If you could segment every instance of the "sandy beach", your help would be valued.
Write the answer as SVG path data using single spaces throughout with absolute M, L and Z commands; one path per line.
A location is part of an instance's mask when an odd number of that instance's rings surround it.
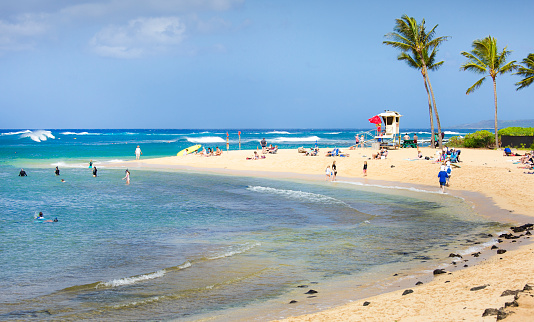
M 514 300 L 514 295 L 501 296 L 505 290 L 522 290 L 526 284 L 534 285 L 534 247 L 530 242 L 530 236 L 523 236 L 515 240 L 515 244 L 505 242 L 500 249 L 506 249 L 507 253 L 499 254 L 492 249 L 494 255 L 475 266 L 435 276 L 432 281 L 418 286 L 414 285 L 366 299 L 360 299 L 346 305 L 307 315 L 287 318 L 287 321 L 494 321 L 498 315 L 481 316 L 487 308 L 499 309 Z M 237 175 L 258 176 L 278 178 L 305 178 L 311 180 L 325 180 L 325 168 L 335 159 L 338 171 L 338 180 L 410 187 L 435 191 L 439 190 L 438 178 L 439 164 L 431 160 L 417 159 L 417 151 L 413 149 L 391 150 L 386 160 L 370 160 L 371 155 L 377 151 L 369 149 L 344 150 L 350 157 L 325 157 L 327 149 L 322 147 L 319 156 L 307 156 L 294 150 L 281 150 L 276 154 L 266 154 L 265 159 L 246 160 L 253 155 L 253 151 L 235 151 L 225 152 L 220 156 L 205 157 L 196 155 L 151 159 L 143 158 L 139 161 L 131 161 L 113 166 L 126 166 L 132 169 L 176 169 Z M 450 184 L 446 189 L 446 193 L 462 197 L 471 202 L 479 214 L 501 222 L 519 225 L 534 222 L 533 175 L 525 174 L 526 170 L 513 162 L 520 158 L 503 156 L 502 151 L 462 149 L 459 168 L 453 168 Z M 526 321 L 534 319 L 534 307 L 531 295 L 533 291 L 518 292 L 518 306 L 505 308 L 504 312 L 515 312 L 506 317 L 506 321 Z M 422 148 L 423 155 L 433 158 L 437 150 Z M 362 170 L 364 161 L 368 162 L 368 172 L 365 178 Z M 407 289 L 412 289 L 413 293 L 401 295 Z

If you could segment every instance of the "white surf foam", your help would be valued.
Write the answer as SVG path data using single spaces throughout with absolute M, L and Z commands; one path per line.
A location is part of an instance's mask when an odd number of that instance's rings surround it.
M 279 195 L 291 199 L 302 201 L 324 204 L 335 204 L 339 205 L 348 206 L 345 202 L 328 196 L 307 192 L 292 190 L 279 189 L 267 187 L 259 186 L 249 186 L 246 190 L 263 193 L 267 193 Z
M 1 133 L 0 135 L 4 136 L 11 135 L 17 135 L 27 133 L 31 133 L 31 131 L 30 130 L 27 130 L 23 131 L 13 132 L 9 132 Z
M 217 254 L 213 256 L 207 257 L 210 260 L 218 259 L 228 257 L 234 256 L 234 255 L 243 253 L 253 248 L 261 245 L 261 243 L 247 243 L 243 245 L 234 246 L 230 247 L 230 249 L 221 254 Z
M 226 142 L 223 138 L 211 136 L 207 136 L 205 137 L 191 138 L 187 138 L 187 141 L 193 143 L 224 143 Z
M 30 137 L 29 138 L 36 142 L 39 142 L 46 141 L 48 138 L 55 139 L 55 135 L 52 135 L 51 131 L 43 130 L 37 130 L 33 131 L 26 131 L 19 136 L 22 138 Z
M 59 134 L 66 135 L 101 135 L 101 133 L 94 133 L 84 132 L 86 131 L 82 132 L 70 132 L 66 131 L 68 132 L 63 132 Z
M 114 287 L 134 284 L 140 282 L 157 278 L 162 277 L 166 274 L 165 270 L 162 270 L 149 274 L 142 275 L 112 280 L 107 282 L 102 282 L 97 285 L 96 288 L 101 287 Z
M 264 134 L 292 134 L 292 133 L 285 131 L 278 131 L 274 130 L 274 131 L 267 132 Z
M 317 136 L 310 136 L 308 137 L 279 137 L 271 139 L 270 140 L 270 141 L 278 143 L 281 142 L 314 142 L 322 139 Z
M 444 194 L 439 190 L 433 191 L 429 190 L 419 189 L 412 187 L 391 186 L 382 185 L 374 184 L 366 184 L 359 182 L 338 181 L 338 182 L 343 183 L 362 186 L 376 187 L 381 188 L 387 189 L 402 190 L 406 190 L 416 192 L 428 193 L 435 194 Z

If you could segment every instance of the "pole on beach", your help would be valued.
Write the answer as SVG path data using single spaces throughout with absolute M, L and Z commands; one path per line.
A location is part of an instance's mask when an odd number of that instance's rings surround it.
M 239 141 L 239 151 L 241 148 L 241 140 L 240 135 L 241 137 L 241 131 L 238 131 Z
M 229 134 L 227 131 L 226 136 L 226 146 L 228 152 L 229 149 Z

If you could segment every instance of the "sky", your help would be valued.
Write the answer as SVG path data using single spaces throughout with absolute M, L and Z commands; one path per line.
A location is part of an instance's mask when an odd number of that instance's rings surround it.
M 370 128 L 369 118 L 385 110 L 394 110 L 402 113 L 401 128 L 429 128 L 428 102 L 421 73 L 396 59 L 399 51 L 383 44 L 386 34 L 393 31 L 395 20 L 406 14 L 420 22 L 424 18 L 428 29 L 436 25 L 436 36 L 451 36 L 440 48 L 437 59 L 444 61 L 444 66 L 430 74 L 442 127 L 494 119 L 493 87 L 490 78 L 473 94 L 465 95 L 466 89 L 483 76 L 459 70 L 466 59 L 459 53 L 471 50 L 472 41 L 491 35 L 497 39 L 498 47 L 512 50 L 509 60 L 521 61 L 534 51 L 532 24 L 534 1 L 526 0 L 497 1 L 491 0 L 451 1 L 356 1 L 142 0 L 7 0 L 0 3 L 0 128 L 4 129 L 213 128 L 251 129 L 316 128 Z M 514 83 L 520 80 L 519 76 L 505 74 L 497 77 L 499 120 L 534 119 L 534 86 L 516 92 Z

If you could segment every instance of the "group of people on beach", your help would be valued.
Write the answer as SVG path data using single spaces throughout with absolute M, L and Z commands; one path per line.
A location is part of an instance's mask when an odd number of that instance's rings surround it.
M 326 175 L 325 179 L 327 182 L 330 178 L 330 181 L 335 181 L 336 179 L 337 173 L 337 169 L 336 162 L 335 159 L 332 163 L 332 165 L 327 165 L 326 170 Z
M 222 150 L 217 146 L 215 150 L 214 151 L 211 147 L 206 150 L 205 146 L 201 148 L 203 149 L 198 152 L 194 152 L 200 156 L 210 157 L 211 156 L 221 156 L 222 154 Z

